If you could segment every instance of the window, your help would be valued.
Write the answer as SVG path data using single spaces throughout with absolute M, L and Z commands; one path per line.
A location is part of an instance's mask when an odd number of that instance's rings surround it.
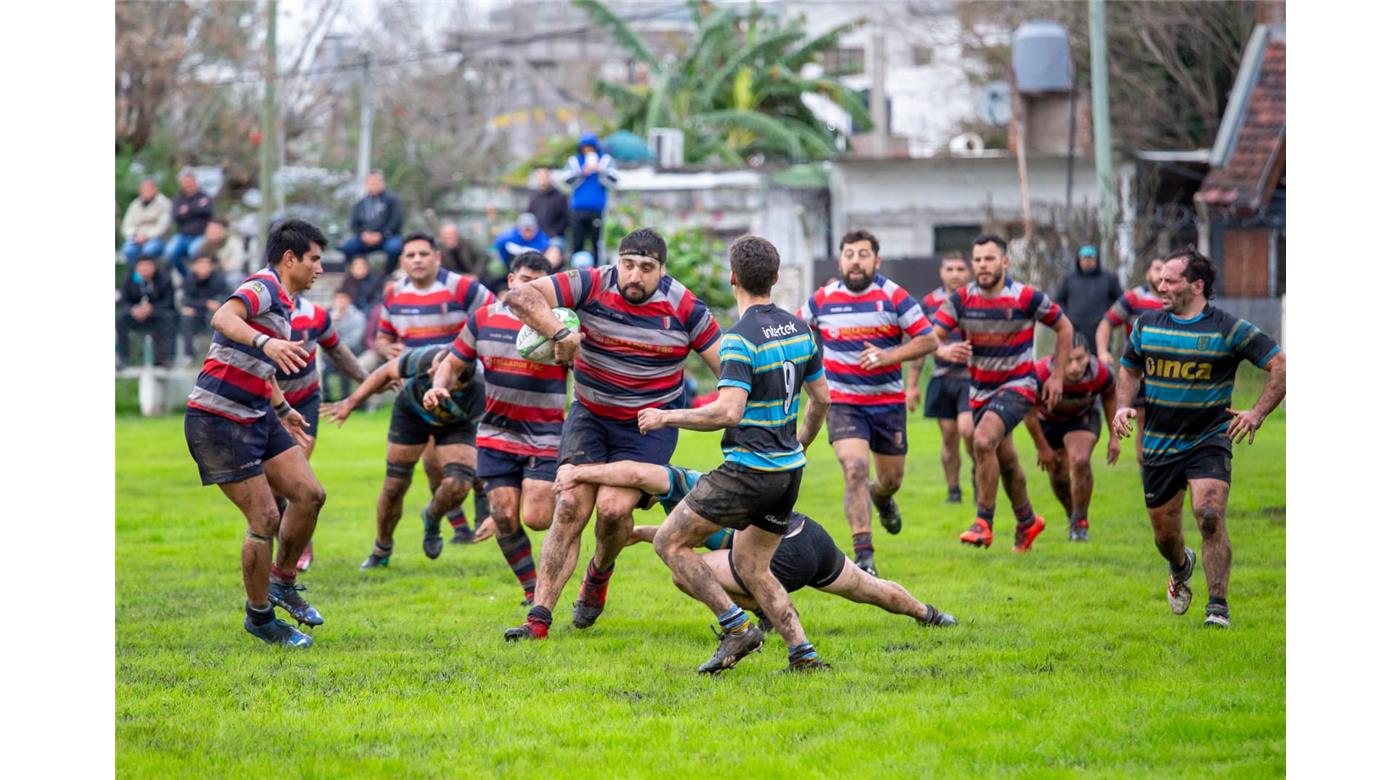
M 933 259 L 940 260 L 944 251 L 959 250 L 970 257 L 972 248 L 972 241 L 983 232 L 980 225 L 955 225 L 934 225 L 933 230 Z
M 823 68 L 827 76 L 844 76 L 861 74 L 865 72 L 865 53 L 862 47 L 841 47 L 834 50 L 829 50 L 823 54 Z

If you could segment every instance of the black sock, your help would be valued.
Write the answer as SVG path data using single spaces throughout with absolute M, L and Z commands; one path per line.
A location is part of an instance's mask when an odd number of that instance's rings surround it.
M 1026 526 L 1034 522 L 1035 518 L 1031 504 L 1029 502 L 1012 508 L 1018 525 Z
M 270 603 L 263 609 L 254 608 L 250 603 L 245 603 L 245 611 L 248 618 L 251 623 L 258 626 L 264 625 L 270 622 L 274 619 L 274 614 L 273 609 Z
M 978 504 L 977 511 L 977 518 L 983 520 L 990 529 L 993 524 L 993 520 L 995 509 L 995 505 L 987 507 Z
M 854 551 L 858 557 L 863 553 L 873 554 L 872 533 L 856 533 L 852 535 Z
M 1208 599 L 1208 605 L 1213 605 L 1228 609 L 1227 599 L 1213 596 Z
M 538 622 L 542 623 L 546 626 L 552 626 L 552 614 L 551 610 L 541 605 L 535 605 L 527 614 L 528 618 Z

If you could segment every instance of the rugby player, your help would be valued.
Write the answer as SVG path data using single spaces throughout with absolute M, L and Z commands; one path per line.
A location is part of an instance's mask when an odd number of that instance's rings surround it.
M 1044 527 L 1044 520 L 1034 513 L 1011 433 L 1037 400 L 1033 347 L 1034 328 L 1037 321 L 1053 328 L 1056 334 L 1055 363 L 1041 394 L 1050 408 L 1059 406 L 1073 330 L 1057 304 L 1041 291 L 1006 277 L 1009 260 L 1003 238 L 983 234 L 973 240 L 972 268 L 975 281 L 946 298 L 932 323 L 939 357 L 956 362 L 969 362 L 972 385 L 970 399 L 974 420 L 974 446 L 977 518 L 959 538 L 962 543 L 985 548 L 992 544 L 997 481 L 999 473 L 1017 521 L 1013 550 L 1024 553 Z M 961 329 L 966 340 L 955 344 L 945 343 L 954 329 Z
M 626 235 L 621 242 L 616 265 L 572 270 L 511 289 L 503 299 L 517 317 L 539 333 L 552 335 L 557 363 L 573 365 L 575 398 L 564 421 L 558 463 L 583 464 L 629 460 L 668 464 L 677 442 L 676 431 L 662 431 L 644 437 L 637 424 L 639 410 L 680 405 L 684 386 L 683 364 L 690 351 L 697 352 L 718 376 L 720 330 L 705 304 L 665 273 L 666 241 L 654 231 L 646 227 Z M 573 626 L 589 628 L 602 613 L 615 559 L 631 535 L 632 513 L 640 494 L 634 489 L 581 485 L 559 494 L 540 557 L 535 602 L 524 624 L 507 630 L 505 640 L 546 638 L 561 590 L 576 566 L 580 535 L 597 507 L 596 547 L 573 610 Z M 574 333 L 552 314 L 555 306 L 576 310 L 583 333 Z
M 679 428 L 703 431 L 722 430 L 723 465 L 704 475 L 665 520 L 653 539 L 654 549 L 671 570 L 682 590 L 710 608 L 723 628 L 715 654 L 696 670 L 716 675 L 763 645 L 764 633 L 731 598 L 693 548 L 723 527 L 734 529 L 733 569 L 788 645 L 789 671 L 828 670 L 807 638 L 786 592 L 769 567 L 782 537 L 790 531 L 808 446 L 819 432 L 830 403 L 820 350 L 804 321 L 771 303 L 771 289 L 778 277 L 780 258 L 774 245 L 756 235 L 737 238 L 729 248 L 732 286 L 741 318 L 722 338 L 718 399 L 698 409 L 646 409 L 638 414 L 638 427 L 643 433 Z M 809 397 L 800 432 L 797 425 L 799 393 L 804 388 Z
M 485 414 L 476 436 L 478 478 L 485 483 L 498 546 L 524 591 L 526 602 L 533 602 L 537 578 L 530 540 L 521 523 L 535 532 L 548 529 L 554 510 L 553 485 L 566 400 L 566 366 L 524 360 L 516 349 L 516 338 L 523 325 L 502 302 L 495 302 L 477 310 L 467 322 L 435 372 L 432 389 L 424 397 L 424 406 L 432 411 L 438 401 L 448 398 L 450 382 L 478 359 L 482 360 L 486 403 Z M 511 263 L 507 279 L 509 290 L 548 276 L 552 267 L 543 254 L 531 251 L 518 254 Z
M 852 536 L 856 564 L 872 575 L 876 574 L 871 536 L 870 505 L 874 503 L 884 530 L 895 535 L 902 529 L 902 519 L 893 497 L 902 484 L 907 449 L 905 397 L 902 363 L 926 356 L 935 346 L 930 325 L 916 299 L 898 285 L 878 273 L 881 263 L 878 239 L 867 231 L 857 230 L 842 236 L 838 264 L 839 280 L 816 291 L 800 309 L 797 315 L 821 335 L 824 350 L 823 365 L 830 380 L 831 402 L 827 435 L 845 476 L 845 509 Z M 873 486 L 869 481 L 869 464 L 873 453 L 876 476 Z
M 894 614 L 908 615 L 924 626 L 955 626 L 956 618 L 916 599 L 897 582 L 879 579 L 862 570 L 840 551 L 820 523 L 794 510 L 790 529 L 782 538 L 769 565 L 773 575 L 789 594 L 809 586 L 858 603 L 872 604 Z M 563 467 L 558 472 L 556 487 L 562 491 L 580 482 L 634 488 L 643 492 L 642 509 L 659 502 L 669 514 L 695 486 L 702 472 L 684 468 L 627 461 L 613 463 Z M 706 538 L 702 545 L 709 551 L 699 556 L 716 580 L 739 606 L 757 612 L 765 632 L 773 628 L 738 575 L 732 557 L 734 529 L 723 528 Z M 629 543 L 653 542 L 659 526 L 635 526 Z M 683 581 L 675 576 L 674 583 L 683 588 Z
M 319 411 L 321 405 L 320 376 L 316 366 L 316 349 L 318 345 L 325 349 L 327 357 L 341 373 L 357 382 L 363 382 L 367 373 L 347 346 L 341 343 L 332 325 L 328 312 L 322 307 L 299 295 L 295 299 L 291 320 L 291 340 L 302 344 L 307 353 L 305 366 L 293 372 L 277 371 L 276 381 L 286 400 L 305 419 L 308 441 L 304 444 L 307 460 L 312 456 L 318 431 Z M 313 542 L 309 539 L 296 564 L 297 571 L 308 571 L 313 558 Z M 284 508 L 285 500 L 278 496 L 279 509 Z
M 475 362 L 466 365 L 447 389 L 447 398 L 437 397 L 430 409 L 423 398 L 433 387 L 434 371 L 449 353 L 446 344 L 408 349 L 397 358 L 379 367 L 345 400 L 322 407 L 321 414 L 340 427 L 363 401 L 397 382 L 403 382 L 391 413 L 386 475 L 376 506 L 376 539 L 370 555 L 359 567 L 364 570 L 388 566 L 393 547 L 393 534 L 401 516 L 404 498 L 411 484 L 414 468 L 430 442 L 436 445 L 443 462 L 443 479 L 434 487 L 431 500 L 420 514 L 425 527 L 437 528 L 443 516 L 460 504 L 471 488 L 475 476 L 476 454 L 475 446 L 476 420 L 480 419 L 484 405 L 482 384 L 475 380 Z M 437 559 L 443 547 L 441 535 L 424 537 L 424 553 L 431 559 Z
M 1064 372 L 1065 382 L 1059 404 L 1051 408 L 1043 402 L 1036 405 L 1036 413 L 1026 417 L 1027 428 L 1037 448 L 1037 465 L 1049 474 L 1053 491 L 1065 509 L 1070 541 L 1088 541 L 1088 511 L 1093 489 L 1091 457 L 1101 432 L 1103 415 L 1112 420 L 1116 410 L 1113 376 L 1108 367 L 1093 356 L 1087 336 L 1076 330 Z M 1055 358 L 1048 356 L 1034 363 L 1037 382 L 1046 382 L 1053 373 Z M 1116 464 L 1121 448 L 1116 437 L 1110 436 L 1107 446 L 1107 463 Z M 1100 398 L 1103 406 L 1102 416 L 1099 407 Z
M 406 275 L 386 290 L 375 345 L 376 350 L 387 362 L 398 358 L 405 349 L 451 343 L 469 316 L 480 308 L 494 301 L 494 295 L 477 280 L 443 269 L 433 236 L 418 231 L 405 237 L 400 263 Z M 430 443 L 422 458 L 430 490 L 435 495 L 444 477 L 443 461 L 437 452 L 435 444 Z M 474 542 L 474 534 L 460 507 L 453 506 L 447 516 L 454 531 L 452 542 L 458 544 Z M 438 556 L 431 551 L 441 549 L 440 528 L 424 527 L 423 549 L 432 559 Z M 480 524 L 488 514 L 484 487 L 474 481 L 477 499 L 476 520 Z
M 249 277 L 213 315 L 211 347 L 188 400 L 185 421 L 186 442 L 204 485 L 216 484 L 244 515 L 248 526 L 242 548 L 242 566 L 246 598 L 244 628 L 269 644 L 308 647 L 312 638 L 274 616 L 274 603 L 302 624 L 321 625 L 324 618 L 300 596 L 295 564 L 313 532 L 325 495 L 297 441 L 306 442 L 305 420 L 285 399 L 273 378 L 277 371 L 294 372 L 307 365 L 308 353 L 290 337 L 294 297 L 309 288 L 321 272 L 321 255 L 327 239 L 317 227 L 293 218 L 272 227 L 267 238 L 267 267 Z M 274 494 L 287 498 L 286 514 L 280 516 Z M 278 542 L 274 561 L 273 535 Z
M 1112 371 L 1113 361 L 1109 346 L 1113 329 L 1122 326 L 1125 332 L 1125 341 L 1130 338 L 1135 322 L 1144 312 L 1161 310 L 1162 302 L 1155 292 L 1164 262 L 1161 257 L 1151 259 L 1146 272 L 1146 283 L 1124 293 L 1106 313 L 1097 326 L 1095 337 L 1099 361 Z M 1144 414 L 1144 389 L 1140 385 L 1138 394 L 1133 403 L 1140 419 Z M 1135 439 L 1138 462 L 1142 460 L 1143 431 L 1139 428 Z
M 965 447 L 971 463 L 973 455 L 972 433 L 973 425 L 969 396 L 970 388 L 970 374 L 966 363 L 944 360 L 934 353 L 933 367 L 922 406 L 924 417 L 937 419 L 942 440 L 941 461 L 948 487 L 947 504 L 962 504 L 959 441 Z M 960 250 L 951 250 L 943 255 L 939 270 L 942 285 L 925 296 L 921 302 L 926 317 L 931 321 L 945 299 L 968 283 L 970 272 L 966 255 Z M 921 378 L 925 357 L 911 362 L 907 382 L 908 411 L 916 411 L 920 405 Z M 954 329 L 945 341 L 950 345 L 963 341 L 961 331 Z
M 1185 614 L 1192 600 L 1190 582 L 1197 555 L 1183 544 L 1181 520 L 1184 493 L 1189 487 L 1194 515 L 1202 537 L 1201 547 L 1209 598 L 1205 611 L 1205 626 L 1227 628 L 1231 625 L 1227 596 L 1233 554 L 1224 520 L 1231 481 L 1232 443 L 1252 442 L 1265 417 L 1285 398 L 1287 359 L 1273 339 L 1250 323 L 1210 305 L 1216 273 L 1212 261 L 1190 248 L 1167 256 L 1156 288 L 1164 308 L 1141 315 L 1120 361 L 1113 434 L 1128 437 L 1138 411 L 1130 406 L 1141 382 L 1145 387 L 1142 476 L 1145 497 L 1158 551 L 1169 562 L 1168 603 L 1174 614 Z M 1236 369 L 1244 359 L 1270 373 L 1259 398 L 1249 410 L 1230 409 Z

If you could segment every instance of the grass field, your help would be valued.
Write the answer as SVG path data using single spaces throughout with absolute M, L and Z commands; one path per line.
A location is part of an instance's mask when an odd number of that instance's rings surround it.
M 1235 548 L 1229 633 L 1202 630 L 1205 584 L 1198 572 L 1196 601 L 1185 618 L 1170 615 L 1163 596 L 1167 570 L 1153 547 L 1130 446 L 1116 469 L 1098 465 L 1090 544 L 1066 543 L 1062 516 L 1022 430 L 1017 431 L 1034 503 L 1049 525 L 1028 556 L 1011 552 L 1009 507 L 1000 496 L 996 544 L 984 551 L 961 547 L 955 538 L 971 520 L 973 508 L 946 506 L 932 422 L 911 420 L 909 473 L 899 499 L 906 523 L 898 538 L 875 529 L 880 573 L 960 618 L 961 626 L 937 630 L 818 592 L 801 591 L 794 598 L 810 637 L 836 671 L 823 675 L 788 677 L 780 638 L 716 680 L 692 672 L 713 651 L 709 612 L 674 589 L 662 564 L 648 547 L 630 547 L 620 559 L 604 617 L 586 632 L 567 626 L 582 567 L 566 589 L 553 636 L 543 643 L 505 645 L 500 632 L 522 619 L 518 588 L 493 541 L 467 549 L 450 545 L 437 562 L 421 555 L 416 514 L 428 491 L 418 474 L 391 569 L 365 574 L 356 569 L 372 542 L 374 500 L 383 474 L 385 413 L 354 417 L 344 430 L 325 429 L 313 463 L 330 496 L 320 518 L 307 597 L 328 617 L 309 652 L 270 649 L 243 633 L 239 561 L 243 521 L 215 488 L 200 488 L 178 419 L 117 418 L 117 770 L 124 776 L 478 776 L 857 776 L 1263 776 L 1285 771 L 1285 425 L 1281 411 L 1267 422 L 1254 446 L 1237 448 L 1228 526 Z M 848 553 L 839 475 L 828 445 L 813 446 L 798 508 L 822 522 Z M 718 464 L 718 434 L 683 434 L 675 461 L 699 468 Z M 1257 397 L 1257 376 L 1239 395 L 1237 404 Z M 655 509 L 638 522 L 660 522 Z

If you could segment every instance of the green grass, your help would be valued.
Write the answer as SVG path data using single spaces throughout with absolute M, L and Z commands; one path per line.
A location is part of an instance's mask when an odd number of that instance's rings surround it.
M 293 776 L 718 776 L 1122 776 L 1283 775 L 1285 767 L 1285 424 L 1281 413 L 1269 420 L 1255 445 L 1237 449 L 1228 525 L 1235 549 L 1230 632 L 1203 631 L 1204 580 L 1197 577 L 1198 599 L 1186 617 L 1171 616 L 1164 601 L 1165 566 L 1153 548 L 1130 446 L 1116 469 L 1098 465 L 1090 544 L 1071 546 L 1064 540 L 1063 516 L 1019 431 L 1034 504 L 1050 525 L 1029 556 L 1011 553 L 1009 509 L 1001 496 L 996 544 L 987 552 L 961 547 L 956 540 L 973 510 L 944 505 L 933 424 L 913 420 L 901 536 L 874 535 L 880 571 L 961 620 L 953 630 L 925 630 L 906 619 L 808 590 L 794 596 L 811 639 L 836 669 L 826 676 L 788 677 L 780 639 L 717 680 L 692 673 L 713 650 L 708 611 L 673 588 L 664 567 L 646 546 L 629 548 L 621 557 L 606 612 L 594 629 L 574 631 L 567 618 L 582 568 L 565 590 L 554 635 L 544 643 L 505 646 L 500 632 L 522 618 L 517 586 L 493 542 L 467 549 L 450 546 L 437 562 L 422 557 L 414 515 L 427 496 L 420 472 L 391 570 L 363 574 L 357 568 L 370 546 L 388 413 L 354 417 L 344 430 L 325 430 L 313 464 L 327 489 L 307 596 L 329 618 L 307 653 L 269 649 L 243 633 L 238 555 L 244 523 L 216 488 L 200 488 L 178 418 L 117 420 L 117 769 L 121 775 L 248 776 L 275 768 Z M 820 520 L 849 552 L 838 473 L 829 446 L 814 445 L 798 508 Z M 718 434 L 682 434 L 676 461 L 698 467 L 718 464 Z M 1248 376 L 1240 401 L 1257 397 L 1258 377 Z M 638 522 L 660 522 L 655 509 Z

